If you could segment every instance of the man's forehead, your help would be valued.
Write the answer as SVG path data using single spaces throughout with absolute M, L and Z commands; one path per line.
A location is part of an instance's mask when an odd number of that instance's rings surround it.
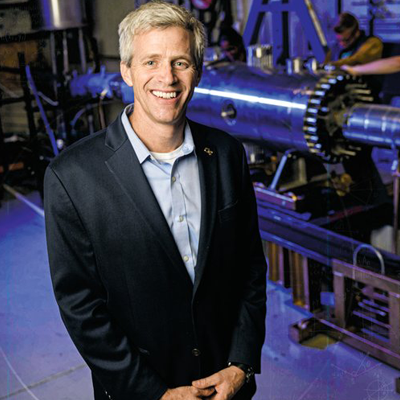
M 193 32 L 178 25 L 167 25 L 169 26 L 165 26 L 155 27 L 151 26 L 137 30 L 133 33 L 133 38 L 149 34 L 150 33 L 158 33 L 163 34 L 165 31 L 173 29 L 179 29 L 188 34 L 190 38 L 194 37 L 194 36 Z
M 139 49 L 136 45 L 140 42 L 140 52 L 143 53 L 156 55 L 161 54 L 163 47 L 169 47 L 177 53 L 191 57 L 193 56 L 194 46 L 194 33 L 179 26 L 169 26 L 158 28 L 158 27 L 146 29 L 139 32 L 135 32 L 132 38 L 134 53 Z M 181 34 L 175 36 L 178 46 L 176 47 L 167 46 L 171 43 L 170 38 L 166 39 L 165 32 L 171 28 L 177 28 L 182 30 L 187 33 L 190 41 L 187 48 L 182 48 L 181 43 L 185 44 L 185 36 Z M 141 39 L 145 38 L 144 44 Z

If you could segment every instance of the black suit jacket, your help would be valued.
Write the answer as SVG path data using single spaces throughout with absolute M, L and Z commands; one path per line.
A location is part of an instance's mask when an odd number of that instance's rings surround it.
M 204 377 L 226 367 L 229 360 L 251 365 L 257 373 L 260 369 L 261 348 L 264 340 L 266 266 L 259 235 L 255 200 L 243 148 L 237 140 L 222 132 L 190 122 L 199 163 L 202 209 L 199 247 L 195 283 L 191 282 L 170 230 L 118 117 L 107 129 L 84 139 L 67 149 L 50 164 L 45 177 L 45 208 L 48 249 L 53 286 L 63 320 L 73 341 L 92 371 L 97 399 L 134 400 L 157 400 L 170 387 L 190 385 L 192 380 Z M 243 398 L 250 398 L 256 387 L 251 385 L 242 389 Z

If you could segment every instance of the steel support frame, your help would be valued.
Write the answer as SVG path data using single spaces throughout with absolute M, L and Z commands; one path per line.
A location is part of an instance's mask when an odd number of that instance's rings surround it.
M 335 297 L 335 323 L 341 328 L 356 333 L 355 328 L 348 323 L 347 315 L 349 312 L 346 301 L 347 297 L 346 284 L 346 280 L 363 284 L 388 293 L 389 303 L 389 340 L 387 343 L 364 334 L 359 336 L 359 342 L 356 347 L 362 350 L 366 345 L 374 347 L 376 354 L 382 354 L 382 358 L 387 362 L 392 363 L 386 359 L 396 358 L 394 362 L 396 367 L 400 368 L 400 283 L 399 281 L 375 272 L 338 260 L 333 260 L 334 287 Z M 387 349 L 387 351 L 382 351 L 382 348 Z
M 282 0 L 279 2 L 273 2 L 269 0 L 253 0 L 248 19 L 243 36 L 245 45 L 248 46 L 257 43 L 259 34 L 265 14 L 269 12 L 273 13 L 272 24 L 273 22 L 273 54 L 274 64 L 283 57 L 290 58 L 290 54 L 284 54 L 289 53 L 288 44 L 289 31 L 288 12 L 296 12 L 302 23 L 303 29 L 318 62 L 324 62 L 328 47 L 326 39 L 312 4 L 310 0 Z
M 270 280 L 279 284 L 286 288 L 291 288 L 292 292 L 292 298 L 293 304 L 310 312 L 316 312 L 321 310 L 321 301 L 320 297 L 321 291 L 321 286 L 316 278 L 320 265 L 317 261 L 302 253 L 288 249 L 275 243 L 268 241 L 264 241 L 264 247 L 268 262 L 268 276 Z
M 290 288 L 291 284 L 290 268 L 289 257 L 289 251 L 283 247 L 275 243 L 268 241 L 263 241 L 264 252 L 268 261 L 268 278 L 269 280 L 278 284 L 285 288 Z
M 368 354 L 400 370 L 400 281 L 366 269 L 335 259 L 331 260 L 335 306 L 322 311 L 320 299 L 321 287 L 316 286 L 315 274 L 318 270 L 318 261 L 314 260 L 309 254 L 302 254 L 300 249 L 293 251 L 271 241 L 264 240 L 264 245 L 269 267 L 269 279 L 287 288 L 291 288 L 293 304 L 314 314 L 314 317 L 304 319 L 291 326 L 289 332 L 292 339 L 300 343 L 309 339 L 319 333 L 325 334 Z M 358 331 L 347 322 L 349 313 L 346 295 L 351 281 L 358 282 L 388 292 L 389 304 L 389 339 L 387 343 Z
M 292 339 L 300 343 L 309 339 L 319 333 L 325 334 L 365 353 L 400 370 L 400 282 L 396 280 L 372 271 L 338 260 L 332 260 L 332 265 L 334 277 L 334 288 L 335 302 L 334 313 L 321 312 L 314 317 L 305 319 L 291 325 L 289 334 Z M 358 282 L 388 292 L 389 302 L 389 340 L 386 342 L 358 331 L 357 328 L 348 323 L 348 317 L 350 313 L 347 297 L 348 289 L 352 282 Z

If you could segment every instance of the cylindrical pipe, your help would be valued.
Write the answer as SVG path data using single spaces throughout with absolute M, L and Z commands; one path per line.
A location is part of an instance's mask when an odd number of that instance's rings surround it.
M 242 63 L 221 63 L 205 67 L 200 85 L 196 89 L 192 100 L 188 108 L 188 116 L 196 121 L 227 131 L 243 140 L 259 142 L 266 146 L 282 151 L 290 149 L 315 155 L 330 163 L 336 163 L 356 154 L 354 146 L 350 147 L 342 135 L 343 116 L 348 108 L 371 91 L 359 79 L 338 71 L 319 75 L 305 73 L 289 75 L 273 71 L 265 71 L 247 66 Z
M 53 75 L 55 78 L 53 81 L 53 86 L 55 98 L 58 98 L 58 89 L 57 85 L 58 77 L 57 56 L 56 41 L 56 33 L 51 31 L 50 36 L 50 46 L 51 66 Z
M 62 33 L 62 41 L 63 55 L 62 60 L 63 58 L 63 71 L 64 77 L 69 71 L 69 55 L 68 48 L 67 33 L 68 32 L 64 31 Z
M 78 36 L 79 52 L 80 56 L 81 68 L 82 73 L 86 73 L 87 71 L 87 62 L 86 53 L 84 35 L 83 30 L 81 27 L 78 31 Z
M 188 109 L 188 116 L 196 121 L 225 130 L 240 137 L 244 136 L 248 139 L 268 143 L 279 149 L 286 149 L 291 148 L 307 152 L 309 149 L 303 133 L 304 120 L 312 90 L 316 85 L 319 79 L 312 76 L 290 76 L 282 74 L 269 74 L 257 68 L 249 67 L 241 63 L 231 63 L 209 68 L 205 68 L 200 85 L 195 92 Z
M 394 220 L 393 224 L 392 247 L 392 252 L 395 254 L 399 254 L 398 243 L 399 216 L 399 212 L 400 190 L 400 158 L 398 153 L 396 169 L 393 174 L 394 175 L 393 192 L 394 190 L 393 197 L 393 202 L 394 206 L 393 211 L 393 220 Z
M 40 18 L 34 20 L 34 24 L 33 25 L 34 29 L 41 29 L 53 31 L 54 30 L 59 30 L 82 27 L 86 24 L 86 17 L 84 5 L 82 0 L 35 0 L 36 4 L 36 8 L 39 12 Z
M 392 107 L 386 105 L 368 104 L 356 104 L 349 110 L 346 123 L 343 129 L 343 134 L 346 139 L 359 143 L 363 143 L 368 145 L 386 148 L 400 149 L 400 108 Z
M 205 67 L 200 85 L 196 89 L 188 108 L 188 117 L 194 120 L 226 131 L 244 140 L 257 142 L 282 151 L 290 149 L 317 155 L 330 162 L 337 162 L 356 154 L 358 149 L 353 142 L 362 143 L 377 147 L 400 148 L 400 108 L 358 102 L 370 93 L 364 84 L 346 75 L 336 75 L 318 76 L 305 74 L 290 76 L 273 72 L 268 73 L 241 63 L 223 64 Z M 120 74 L 102 73 L 77 76 L 70 81 L 71 95 L 100 94 L 106 89 L 107 97 L 116 97 L 127 103 L 133 102 L 133 91 L 123 81 Z

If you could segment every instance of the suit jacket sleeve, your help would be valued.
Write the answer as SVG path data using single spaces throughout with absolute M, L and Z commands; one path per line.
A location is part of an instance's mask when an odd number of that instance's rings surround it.
M 241 262 L 243 270 L 244 284 L 241 296 L 240 307 L 238 316 L 238 320 L 233 333 L 232 344 L 228 361 L 243 363 L 252 367 L 256 373 L 260 373 L 261 367 L 261 351 L 265 336 L 266 296 L 266 275 L 267 269 L 266 262 L 262 247 L 259 231 L 257 209 L 253 186 L 250 177 L 244 150 L 242 147 L 242 177 L 241 181 L 242 185 L 241 190 L 242 195 L 239 204 L 239 214 L 241 230 L 242 252 Z
M 110 399 L 125 400 L 158 400 L 168 388 L 156 373 L 145 361 L 115 322 L 108 311 L 106 292 L 96 269 L 96 259 L 89 236 L 72 200 L 55 172 L 49 166 L 45 178 L 45 208 L 47 241 L 51 275 L 55 294 L 62 318 L 73 341 L 92 371 L 94 376 Z

